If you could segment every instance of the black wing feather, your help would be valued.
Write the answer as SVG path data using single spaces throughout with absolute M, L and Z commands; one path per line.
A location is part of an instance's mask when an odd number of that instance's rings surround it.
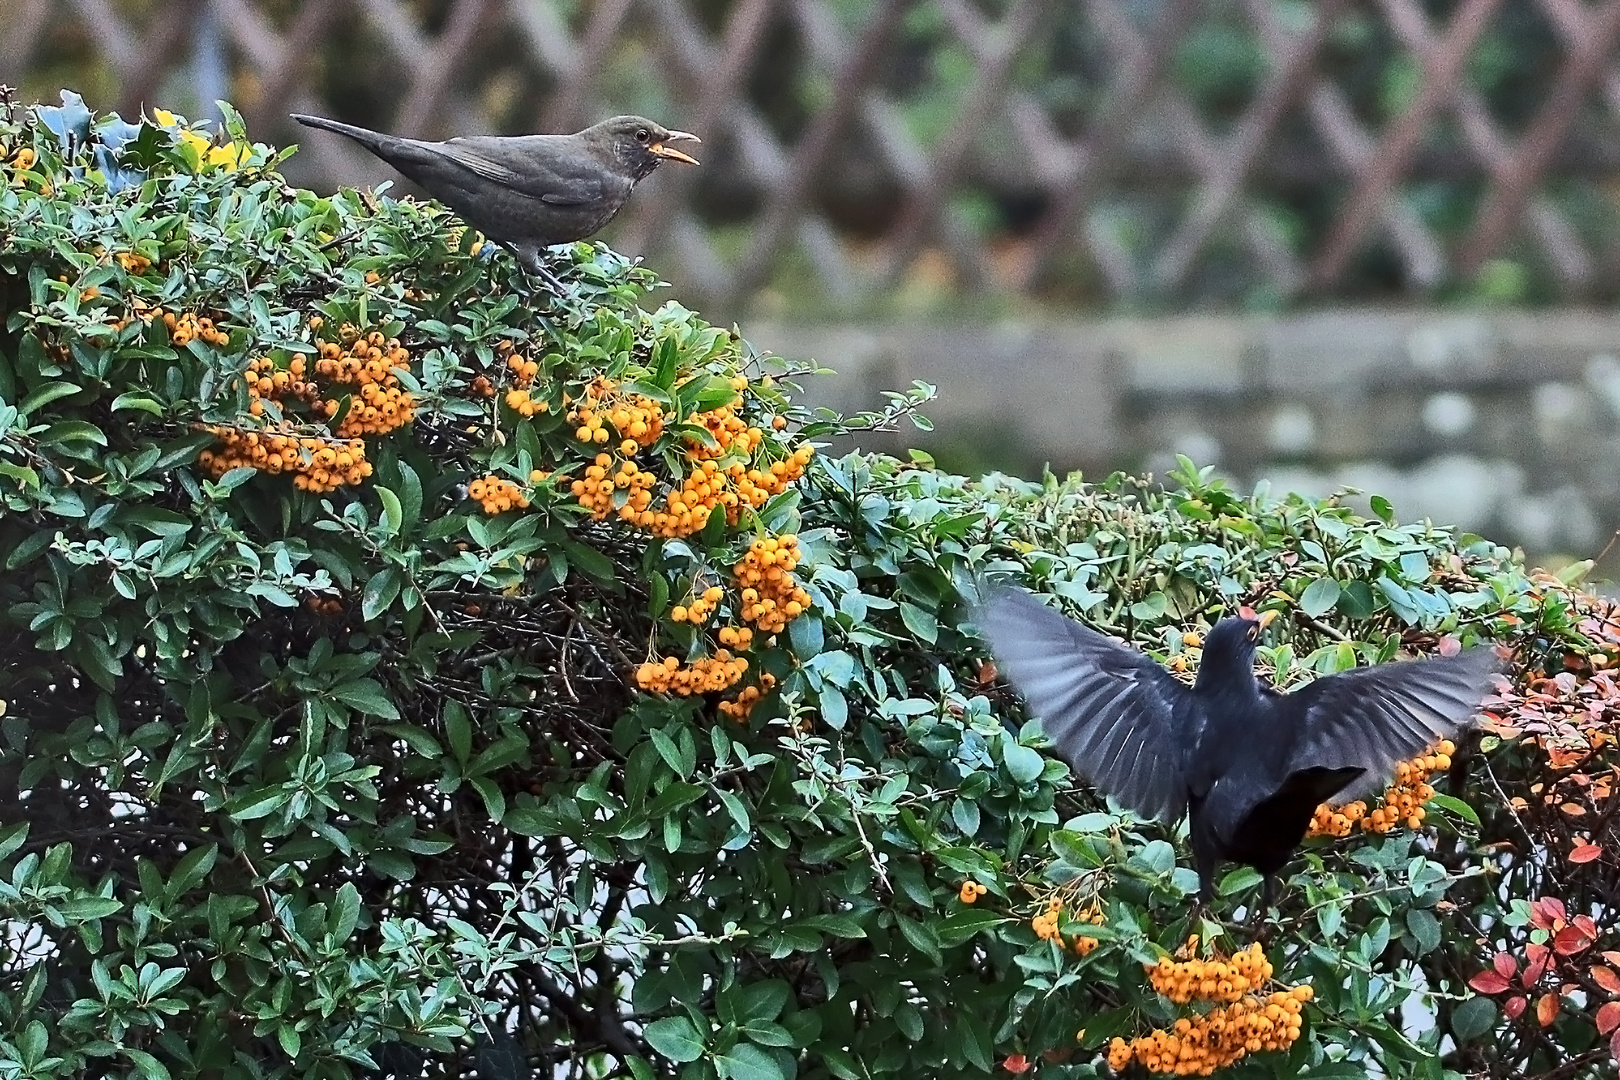
M 421 144 L 488 180 L 514 191 L 553 205 L 582 205 L 596 200 L 602 193 L 601 177 L 564 169 L 554 156 L 522 152 L 530 148 L 527 140 L 551 138 L 543 136 L 495 138 L 474 136 L 452 139 L 442 143 Z
M 1070 620 L 1024 591 L 995 590 L 975 618 L 999 662 L 1072 769 L 1140 815 L 1174 824 L 1185 811 L 1187 786 L 1175 706 L 1191 693 L 1148 656 Z
M 1289 769 L 1361 767 L 1367 771 L 1341 794 L 1347 801 L 1366 796 L 1385 786 L 1396 763 L 1411 757 L 1472 722 L 1503 664 L 1491 648 L 1481 646 L 1450 657 L 1378 665 L 1325 676 L 1287 697 L 1299 724 L 1299 734 L 1289 758 Z

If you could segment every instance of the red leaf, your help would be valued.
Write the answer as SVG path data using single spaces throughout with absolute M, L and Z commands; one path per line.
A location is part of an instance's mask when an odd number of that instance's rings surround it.
M 1521 985 L 1527 990 L 1532 989 L 1537 984 L 1547 968 L 1550 957 L 1550 951 L 1544 946 L 1539 947 L 1539 953 L 1531 950 L 1537 950 L 1537 946 L 1531 945 L 1527 951 L 1531 953 L 1528 964 L 1520 976 Z
M 1553 947 L 1560 956 L 1569 956 L 1580 952 L 1591 944 L 1591 939 L 1579 927 L 1567 926 L 1556 934 L 1553 940 Z
M 1598 936 L 1598 929 L 1594 921 L 1588 915 L 1577 915 L 1573 921 L 1573 925 L 1577 928 L 1591 940 L 1595 941 Z
M 1601 857 L 1604 849 L 1598 845 L 1587 843 L 1578 846 L 1573 849 L 1568 857 L 1568 862 L 1582 864 L 1593 861 Z
M 1544 929 L 1551 929 L 1553 922 L 1566 919 L 1566 912 L 1563 902 L 1556 897 L 1541 897 L 1531 904 L 1532 918 L 1532 924 Z
M 1620 966 L 1620 951 L 1614 950 L 1602 952 L 1602 956 L 1611 964 Z
M 1610 1046 L 1611 1055 L 1616 1061 L 1620 1061 L 1620 1029 L 1617 1029 L 1611 1037 Z
M 1493 970 L 1479 972 L 1469 981 L 1468 985 L 1478 992 L 1485 994 L 1499 994 L 1508 989 L 1510 985 L 1507 979 Z
M 1527 999 L 1521 995 L 1516 995 L 1505 1002 L 1504 1013 L 1510 1021 L 1518 1018 L 1525 1010 L 1527 1006 Z
M 1504 951 L 1497 953 L 1493 960 L 1493 967 L 1498 974 L 1505 978 L 1510 978 L 1517 972 L 1517 961 L 1512 955 Z
M 1438 650 L 1441 656 L 1448 657 L 1458 655 L 1461 650 L 1461 643 L 1455 636 L 1447 635 L 1440 638 L 1438 642 Z
M 1025 1055 L 1018 1053 L 1009 1055 L 1004 1061 L 1002 1066 L 1013 1074 L 1021 1074 L 1031 1069 L 1031 1064 Z
M 1601 965 L 1595 965 L 1588 971 L 1593 980 L 1608 993 L 1620 995 L 1620 977 L 1611 968 Z
M 1537 1018 L 1540 1025 L 1545 1028 L 1551 1025 L 1556 1018 L 1560 1007 L 1560 1000 L 1557 994 L 1546 993 L 1538 1001 L 1536 1007 Z
M 1599 1009 L 1596 1015 L 1596 1022 L 1599 1033 L 1606 1036 L 1620 1027 L 1620 1002 L 1608 1002 Z

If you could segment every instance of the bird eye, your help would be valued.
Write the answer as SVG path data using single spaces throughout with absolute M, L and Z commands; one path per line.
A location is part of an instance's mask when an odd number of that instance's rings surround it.
M 636 130 L 635 136 L 636 140 L 641 143 L 647 143 L 651 136 L 650 132 L 644 128 Z
M 1246 630 L 1246 636 L 1249 641 L 1257 641 L 1260 633 L 1260 626 L 1257 624 L 1253 624 Z

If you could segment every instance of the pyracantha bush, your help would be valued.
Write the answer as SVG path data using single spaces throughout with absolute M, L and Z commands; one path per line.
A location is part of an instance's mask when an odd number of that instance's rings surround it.
M 289 189 L 275 171 L 284 154 L 249 142 L 234 114 L 214 133 L 166 114 L 131 124 L 66 101 L 0 121 L 0 709 L 0 1077 L 672 1076 L 737 1080 L 1236 1070 L 1255 1076 L 1597 1075 L 1615 1022 L 1616 871 L 1613 611 L 1480 539 L 1319 501 L 1240 494 L 1188 462 L 1169 482 L 964 479 L 883 455 L 816 456 L 815 441 L 913 416 L 927 388 L 847 421 L 794 406 L 795 368 L 672 303 L 643 306 L 656 279 L 606 248 L 580 243 L 558 255 L 566 297 L 523 292 L 514 266 L 434 205 Z M 1413 762 L 1378 809 L 1329 808 L 1285 883 L 1268 943 L 1191 914 L 1196 875 L 1176 858 L 1184 835 L 1130 818 L 1076 784 L 1002 683 L 966 622 L 976 581 L 1012 577 L 1187 674 L 1209 623 L 1239 606 L 1281 611 L 1261 666 L 1285 688 L 1326 671 L 1495 638 L 1517 648 L 1517 681 L 1491 704 L 1491 731 Z M 1256 899 L 1258 875 L 1237 867 L 1220 881 L 1217 913 L 1231 921 Z

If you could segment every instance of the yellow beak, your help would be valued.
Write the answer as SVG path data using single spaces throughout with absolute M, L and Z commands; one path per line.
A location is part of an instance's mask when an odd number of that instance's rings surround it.
M 1270 624 L 1278 615 L 1278 611 L 1274 610 L 1268 610 L 1258 614 L 1257 617 L 1261 631 L 1267 628 Z
M 661 158 L 674 160 L 693 165 L 701 164 L 696 159 L 680 151 L 667 146 L 664 142 L 651 143 L 649 147 L 650 152 Z M 668 134 L 666 141 L 690 141 L 698 144 L 702 141 L 695 135 L 687 132 L 671 130 Z

